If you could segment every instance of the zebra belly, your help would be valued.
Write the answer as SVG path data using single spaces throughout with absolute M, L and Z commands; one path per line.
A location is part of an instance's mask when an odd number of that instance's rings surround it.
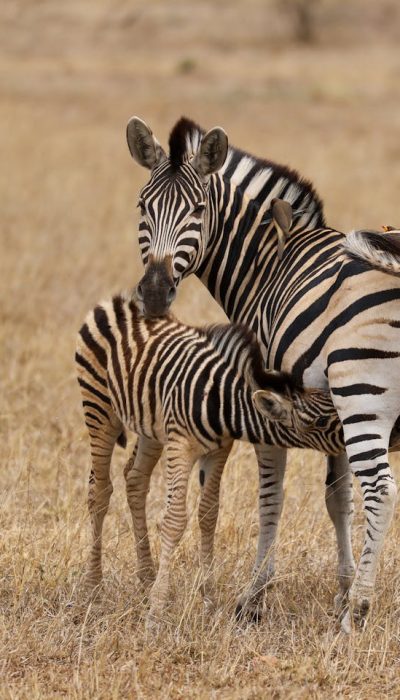
M 163 425 L 158 421 L 153 424 L 149 422 L 142 422 L 134 417 L 131 418 L 125 427 L 129 430 L 140 436 L 146 437 L 148 439 L 156 441 L 164 445 L 167 443 L 167 436 Z

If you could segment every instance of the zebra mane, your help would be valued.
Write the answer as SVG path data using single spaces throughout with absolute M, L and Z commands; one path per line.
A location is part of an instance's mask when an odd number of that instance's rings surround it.
M 260 199 L 261 204 L 264 198 L 263 190 L 266 183 L 271 185 L 270 178 L 273 177 L 274 182 L 283 181 L 281 190 L 285 190 L 284 199 L 294 205 L 300 196 L 302 203 L 302 209 L 307 208 L 313 201 L 315 214 L 318 214 L 318 220 L 313 225 L 322 226 L 326 224 L 323 212 L 323 203 L 310 180 L 300 177 L 298 171 L 287 166 L 276 163 L 270 160 L 257 157 L 232 145 L 229 145 L 227 158 L 220 172 L 223 178 L 231 181 L 239 187 L 242 187 L 248 197 L 256 202 Z M 172 171 L 177 171 L 179 167 L 197 153 L 205 130 L 191 120 L 185 117 L 181 117 L 172 129 L 169 139 L 169 156 Z M 274 196 L 280 196 L 279 192 Z
M 253 389 L 270 389 L 284 394 L 303 390 L 303 386 L 296 382 L 292 376 L 284 372 L 266 371 L 260 348 L 255 335 L 249 328 L 238 324 L 214 324 L 202 329 L 209 341 L 215 348 L 227 361 L 231 365 L 242 374 Z
M 177 170 L 182 164 L 190 159 L 198 150 L 200 145 L 201 139 L 205 132 L 195 123 L 186 117 L 182 117 L 174 126 L 170 134 L 169 141 L 169 156 L 172 170 Z
M 301 176 L 296 169 L 270 160 L 257 157 L 230 144 L 225 163 L 220 172 L 223 177 L 231 181 L 244 191 L 248 198 L 263 205 L 265 199 L 264 184 L 272 189 L 272 183 L 277 184 L 281 179 L 282 183 L 281 191 L 274 196 L 282 198 L 293 205 L 294 215 L 298 207 L 299 197 L 302 203 L 300 215 L 313 202 L 314 213 L 318 215 L 318 220 L 312 225 L 319 226 L 325 226 L 325 220 L 323 209 L 323 202 L 317 193 L 311 181 Z

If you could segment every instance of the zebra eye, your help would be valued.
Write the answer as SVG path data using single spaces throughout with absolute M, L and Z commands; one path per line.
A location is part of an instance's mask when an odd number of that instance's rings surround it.
M 205 204 L 200 204 L 194 208 L 191 215 L 195 218 L 199 220 L 202 216 L 204 212 L 205 208 Z
M 318 428 L 324 428 L 328 427 L 329 421 L 329 417 L 327 416 L 321 416 L 315 420 L 315 425 Z

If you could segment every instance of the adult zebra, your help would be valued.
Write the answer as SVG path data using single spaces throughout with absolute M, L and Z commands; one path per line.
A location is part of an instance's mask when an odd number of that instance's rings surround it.
M 195 272 L 232 320 L 248 325 L 257 334 L 268 367 L 288 371 L 308 386 L 328 388 L 343 424 L 348 461 L 361 484 L 367 523 L 363 550 L 349 596 L 355 619 L 363 621 L 370 605 L 379 555 L 390 523 L 397 492 L 388 461 L 388 449 L 391 432 L 400 413 L 400 392 L 393 380 L 400 372 L 400 279 L 385 272 L 400 272 L 400 249 L 396 233 L 390 239 L 354 234 L 344 247 L 345 235 L 325 226 L 322 204 L 310 183 L 301 179 L 296 172 L 229 147 L 225 132 L 218 127 L 205 134 L 195 123 L 182 118 L 171 131 L 168 157 L 146 124 L 135 117 L 128 122 L 127 137 L 131 154 L 137 162 L 151 170 L 151 179 L 140 192 L 139 240 L 145 273 L 137 289 L 147 315 L 165 314 L 181 278 Z M 259 604 L 261 593 L 274 569 L 266 557 L 275 537 L 282 504 L 285 451 L 267 446 L 256 449 L 260 478 L 260 531 L 254 581 L 240 605 L 252 614 Z M 328 460 L 327 506 L 336 529 L 339 552 L 339 578 L 342 591 L 347 589 L 354 572 L 349 530 L 351 496 L 336 502 L 332 485 L 347 472 L 345 455 Z M 293 204 L 294 216 L 290 237 L 284 245 L 269 211 L 276 196 Z M 348 629 L 349 612 L 342 623 Z

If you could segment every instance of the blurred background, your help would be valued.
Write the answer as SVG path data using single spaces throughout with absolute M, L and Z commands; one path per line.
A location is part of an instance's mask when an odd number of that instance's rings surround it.
M 396 0 L 221 0 L 217 2 L 186 0 L 2 0 L 0 14 L 0 348 L 0 437 L 4 470 L 0 529 L 4 533 L 1 570 L 13 570 L 12 581 L 4 583 L 1 600 L 8 600 L 14 590 L 24 591 L 23 581 L 36 593 L 39 579 L 48 592 L 65 584 L 67 572 L 81 573 L 87 525 L 85 498 L 88 469 L 88 444 L 83 424 L 73 362 L 76 333 L 88 309 L 99 300 L 138 281 L 142 269 L 137 247 L 137 193 L 148 177 L 130 158 L 125 138 L 126 122 L 133 113 L 146 120 L 164 146 L 174 122 L 184 114 L 206 128 L 222 125 L 232 143 L 259 156 L 289 164 L 312 181 L 325 202 L 327 223 L 342 230 L 400 224 L 400 3 Z M 301 554 L 323 576 L 325 563 L 333 582 L 335 557 L 332 531 L 326 551 L 322 455 L 292 451 L 284 523 L 297 512 L 302 519 L 296 526 Z M 224 501 L 221 523 L 236 528 L 245 563 L 233 552 L 232 569 L 249 573 L 256 538 L 256 470 L 247 471 L 254 458 L 250 447 L 240 446 L 226 489 L 236 497 Z M 174 310 L 181 319 L 194 323 L 217 321 L 224 316 L 196 279 L 184 281 Z M 133 570 L 128 517 L 124 501 L 121 469 L 116 470 L 113 526 L 126 543 L 128 567 Z M 150 513 L 159 518 L 163 487 L 158 475 Z M 107 556 L 113 570 L 121 566 L 111 543 Z M 292 567 L 296 541 L 291 540 L 287 553 L 288 570 Z M 236 514 L 239 508 L 248 514 L 239 522 Z M 120 467 L 126 456 L 119 451 L 116 460 Z M 45 546 L 48 567 L 41 570 Z M 233 534 L 226 535 L 227 553 Z M 21 649 L 28 643 L 21 631 Z M 304 510 L 298 509 L 301 492 Z
M 257 155 L 289 164 L 311 179 L 325 202 L 328 223 L 343 230 L 365 226 L 379 228 L 381 224 L 399 225 L 400 146 L 400 4 L 395 0 L 238 0 L 211 2 L 152 0 L 71 0 L 67 3 L 50 0 L 2 0 L 0 30 L 0 99 L 1 295 L 2 348 L 5 358 L 0 370 L 13 399 L 6 398 L 5 414 L 14 420 L 14 400 L 18 406 L 22 394 L 34 397 L 36 388 L 42 398 L 50 389 L 52 372 L 61 383 L 71 370 L 75 332 L 88 308 L 104 296 L 133 284 L 142 273 L 137 244 L 137 197 L 148 175 L 131 160 L 125 140 L 125 126 L 132 113 L 146 120 L 164 146 L 174 122 L 184 114 L 206 128 L 222 125 L 233 143 Z M 182 283 L 175 310 L 183 320 L 214 321 L 224 315 L 195 278 Z

